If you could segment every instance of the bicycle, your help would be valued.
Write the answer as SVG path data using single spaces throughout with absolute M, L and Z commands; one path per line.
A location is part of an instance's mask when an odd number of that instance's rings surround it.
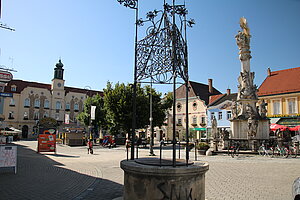
M 296 158 L 298 153 L 298 151 L 297 147 L 293 145 L 294 146 L 285 147 L 286 155 L 285 156 L 286 158 L 290 156 L 293 158 Z
M 232 158 L 234 158 L 234 156 L 238 156 L 239 154 L 239 150 L 240 146 L 238 142 L 234 142 L 233 144 L 229 146 L 228 151 L 228 155 L 231 155 Z
M 277 144 L 273 151 L 275 156 L 279 156 L 286 157 L 287 153 L 287 152 L 286 148 L 282 147 L 278 147 L 280 146 L 278 145 Z
M 266 148 L 266 144 L 265 146 L 264 141 L 260 147 L 259 147 L 258 151 L 259 155 L 264 156 L 272 156 L 272 151 L 273 153 L 272 149 L 269 154 L 269 152 Z

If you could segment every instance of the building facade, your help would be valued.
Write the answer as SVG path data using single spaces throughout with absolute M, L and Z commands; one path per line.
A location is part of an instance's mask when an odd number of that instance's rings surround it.
M 283 70 L 275 71 L 271 71 L 270 67 L 268 69 L 266 78 L 261 85 L 258 90 L 258 95 L 260 102 L 264 101 L 267 105 L 267 117 L 270 118 L 270 123 L 275 123 L 286 126 L 290 127 L 294 127 L 300 124 L 300 71 L 300 67 L 292 68 Z
M 218 132 L 219 133 L 219 137 L 221 137 L 221 135 L 224 131 L 228 131 L 229 135 L 231 134 L 231 126 L 230 121 L 232 118 L 232 102 L 237 100 L 237 93 L 231 93 L 229 88 L 228 90 L 227 88 L 227 93 L 225 94 L 211 96 L 209 106 L 208 104 L 207 111 L 207 133 L 208 139 L 212 137 L 211 132 L 212 134 L 212 124 L 213 118 L 215 118 Z
M 13 127 L 22 131 L 22 138 L 27 138 L 36 137 L 38 132 L 38 123 L 41 118 L 50 117 L 58 121 L 61 129 L 66 126 L 82 126 L 77 122 L 76 118 L 79 113 L 83 111 L 84 102 L 87 97 L 97 94 L 103 96 L 103 92 L 76 88 L 74 88 L 65 86 L 63 63 L 59 60 L 54 69 L 54 77 L 51 84 L 47 84 L 20 80 L 13 80 L 8 83 L 4 90 L 7 93 L 13 93 L 12 97 L 4 98 L 3 112 L 5 119 L 2 126 Z
M 208 79 L 208 85 L 191 81 L 189 81 L 189 90 L 190 88 L 188 99 L 188 110 L 189 134 L 191 139 L 199 139 L 205 137 L 207 124 L 207 118 L 206 109 L 209 102 L 209 97 L 212 95 L 221 94 L 218 90 L 213 87 L 212 83 L 212 79 Z M 183 85 L 176 89 L 176 140 L 185 140 L 186 134 L 186 100 L 185 96 L 186 92 L 186 87 Z M 173 119 L 172 110 L 168 113 L 167 122 L 168 126 L 164 127 L 165 130 L 162 132 L 166 133 L 165 140 L 173 140 Z

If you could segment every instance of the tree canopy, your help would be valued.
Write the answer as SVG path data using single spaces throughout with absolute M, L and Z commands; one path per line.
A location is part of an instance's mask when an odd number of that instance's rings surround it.
M 82 122 L 87 125 L 89 124 L 90 109 L 91 105 L 97 106 L 96 113 L 96 120 L 93 121 L 93 124 L 108 130 L 112 134 L 125 133 L 129 133 L 132 127 L 133 107 L 133 88 L 131 84 L 117 83 L 114 85 L 108 81 L 107 86 L 104 90 L 104 97 L 97 96 L 86 99 L 83 112 L 79 114 L 78 119 Z M 166 116 L 167 111 L 172 105 L 172 93 L 169 93 L 162 98 L 162 94 L 157 92 L 156 90 L 147 86 L 141 87 L 141 85 L 137 83 L 136 108 L 136 129 L 145 128 L 149 125 L 150 109 L 150 90 L 152 95 L 153 126 L 162 126 Z

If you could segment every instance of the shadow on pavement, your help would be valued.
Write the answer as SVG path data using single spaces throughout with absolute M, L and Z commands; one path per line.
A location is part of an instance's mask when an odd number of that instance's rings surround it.
M 15 200 L 22 199 L 38 200 L 43 199 L 43 200 L 52 199 L 61 200 L 74 199 L 100 199 L 107 200 L 122 196 L 123 190 L 123 185 L 107 180 L 83 174 L 67 169 L 63 168 L 63 164 L 55 161 L 42 154 L 38 154 L 25 146 L 18 145 L 17 174 L 7 171 L 4 172 L 0 170 L 0 199 L 11 200 L 9 199 Z M 64 157 L 66 155 L 56 155 Z

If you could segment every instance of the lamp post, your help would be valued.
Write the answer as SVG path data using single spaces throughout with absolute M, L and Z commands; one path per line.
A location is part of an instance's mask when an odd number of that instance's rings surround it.
M 152 80 L 151 78 L 150 87 L 150 94 L 149 92 L 150 99 L 149 97 L 150 101 L 150 119 L 149 117 L 150 125 L 150 150 L 149 155 L 151 156 L 155 156 L 153 149 L 154 144 L 154 140 L 153 125 L 153 107 L 152 100 L 153 102 L 152 95 Z
M 134 74 L 133 93 L 133 109 L 132 124 L 131 143 L 131 160 L 134 160 L 134 154 L 135 138 L 136 120 L 136 101 L 137 83 L 137 49 L 138 31 L 138 0 L 116 0 L 121 4 L 122 4 L 126 7 L 128 7 L 135 10 L 135 46 L 134 65 Z

